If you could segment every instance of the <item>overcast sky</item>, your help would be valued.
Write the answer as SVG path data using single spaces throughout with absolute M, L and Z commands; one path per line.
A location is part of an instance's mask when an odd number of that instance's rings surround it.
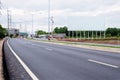
M 120 0 L 50 0 L 51 2 L 51 16 L 53 16 L 54 23 L 54 27 L 68 26 L 69 30 L 104 30 L 108 27 L 119 27 L 120 29 Z M 48 0 L 2 0 L 2 16 L 0 20 L 0 21 L 4 26 L 8 26 L 7 25 L 6 8 L 8 7 L 12 12 L 12 17 L 13 27 L 20 28 L 22 32 L 23 31 L 31 32 L 32 20 L 32 14 L 34 14 L 34 31 L 38 30 L 39 29 L 43 30 L 48 31 L 48 26 L 47 28 L 48 22 Z

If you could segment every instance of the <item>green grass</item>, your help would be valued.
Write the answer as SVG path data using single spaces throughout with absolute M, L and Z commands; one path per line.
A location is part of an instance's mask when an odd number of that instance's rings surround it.
M 54 42 L 54 43 L 61 43 L 61 44 L 87 45 L 87 46 L 107 47 L 107 48 L 120 48 L 120 46 L 107 46 L 107 45 L 101 45 L 101 44 L 87 44 L 86 42 L 85 44 L 78 44 L 77 42 L 67 42 L 67 41 L 66 42 L 62 42 L 62 41 L 52 41 L 51 39 L 50 41 L 47 40 L 40 40 L 40 41 L 42 41 L 42 42 Z M 30 38 L 30 39 L 27 40 L 34 40 Z M 39 41 L 39 40 L 38 40 Z
M 103 47 L 114 48 L 120 48 L 120 46 L 109 46 L 97 44 L 84 44 L 82 45 L 94 46 Z
M 53 41 L 49 41 L 52 42 L 61 43 L 66 44 L 70 44 L 81 45 L 94 46 L 102 47 L 115 48 L 120 48 L 120 46 L 109 46 L 98 44 L 79 44 L 75 42 L 65 42 Z

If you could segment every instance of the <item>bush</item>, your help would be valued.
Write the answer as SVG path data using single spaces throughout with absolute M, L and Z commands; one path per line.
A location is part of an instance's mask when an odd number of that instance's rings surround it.
M 2 39 L 6 36 L 7 32 L 5 28 L 4 29 L 0 23 L 0 39 Z

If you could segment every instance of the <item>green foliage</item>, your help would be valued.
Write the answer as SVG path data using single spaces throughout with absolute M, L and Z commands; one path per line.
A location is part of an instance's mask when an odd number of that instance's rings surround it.
M 98 39 L 100 36 L 104 37 L 104 31 L 86 31 L 83 30 L 79 31 L 68 31 L 68 35 L 67 36 L 75 38 L 75 37 L 80 38 L 80 37 L 83 38 L 93 38 L 91 37 L 95 38 L 97 35 Z
M 5 28 L 4 29 L 0 23 L 0 39 L 2 39 L 6 36 L 7 32 Z
M 106 31 L 106 33 L 107 37 L 111 37 L 120 36 L 120 28 L 108 28 Z
M 68 29 L 65 25 L 64 27 L 59 27 L 61 28 L 56 27 L 54 30 L 55 33 L 66 33 L 67 35 Z
M 10 34 L 10 36 L 12 39 L 14 35 L 12 34 Z
M 39 30 L 35 32 L 37 33 L 35 34 L 39 35 L 46 34 L 46 32 L 41 30 Z
M 109 28 L 107 29 L 105 30 L 107 31 L 99 31 L 101 30 L 97 31 L 99 30 L 95 31 L 97 30 L 91 31 L 83 31 L 85 30 L 81 31 L 83 30 L 79 31 L 68 31 L 68 32 L 67 36 L 75 38 L 75 37 L 88 38 L 97 38 L 95 37 L 99 38 L 110 37 L 120 37 L 120 28 Z

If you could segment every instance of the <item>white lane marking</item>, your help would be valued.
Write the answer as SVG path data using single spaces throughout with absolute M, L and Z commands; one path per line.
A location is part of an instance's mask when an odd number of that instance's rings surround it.
M 92 62 L 103 65 L 115 68 L 119 68 L 119 66 L 114 65 L 102 62 L 90 59 L 87 60 L 91 62 Z
M 47 48 L 47 47 L 44 49 L 51 51 L 54 49 Z M 36 44 L 32 44 L 30 45 L 36 46 L 40 46 L 41 48 L 41 46 Z
M 33 80 L 39 80 L 35 75 L 27 66 L 20 58 L 14 51 L 11 47 L 8 41 L 7 40 L 7 44 L 9 48 L 14 55 L 24 68 Z
M 30 45 L 36 46 L 40 46 L 41 45 L 33 44 L 30 43 Z
M 52 49 L 48 48 L 44 48 L 50 51 L 52 51 Z

